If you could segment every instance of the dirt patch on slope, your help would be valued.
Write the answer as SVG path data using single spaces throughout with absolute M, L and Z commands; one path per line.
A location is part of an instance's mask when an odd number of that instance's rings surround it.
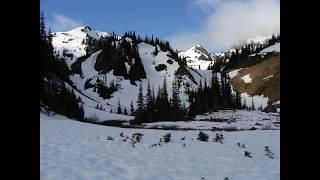
M 242 93 L 247 92 L 251 96 L 264 94 L 263 95 L 269 97 L 268 104 L 280 100 L 280 55 L 276 55 L 267 58 L 262 62 L 248 68 L 241 70 L 238 75 L 231 79 L 231 83 L 234 90 L 237 90 Z M 249 74 L 249 75 L 252 80 L 251 83 L 245 83 L 242 77 Z

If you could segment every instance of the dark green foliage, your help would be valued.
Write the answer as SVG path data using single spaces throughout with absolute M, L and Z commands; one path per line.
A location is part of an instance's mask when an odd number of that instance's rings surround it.
M 251 152 L 248 151 L 244 151 L 244 156 L 250 158 L 252 158 L 253 157 Z
M 268 158 L 273 159 L 274 159 L 274 154 L 269 148 L 269 146 L 265 146 L 265 154 Z
M 232 94 L 230 83 L 230 80 L 227 74 L 221 71 L 221 79 L 219 83 L 217 75 L 218 74 L 213 71 L 211 82 L 211 86 L 207 84 L 206 79 L 203 86 L 201 80 L 200 82 L 198 90 L 188 91 L 190 107 L 189 107 L 188 116 L 191 118 L 198 114 L 209 112 L 213 112 L 222 109 L 230 108 L 235 109 L 242 109 L 241 102 L 241 97 L 239 93 L 235 95 Z
M 250 56 L 252 54 L 258 53 L 265 48 L 266 48 L 275 44 L 276 43 L 280 42 L 280 34 L 276 35 L 274 33 L 271 38 L 267 40 L 266 41 L 265 43 L 261 44 L 253 44 L 251 43 L 247 44 L 239 49 L 236 49 L 236 52 L 233 52 L 230 57 L 229 62 L 223 62 L 221 61 L 217 64 L 216 62 L 215 66 L 218 67 L 225 66 L 224 70 L 226 71 L 226 70 L 242 68 L 248 67 L 259 63 L 263 61 L 263 59 L 260 55 Z M 240 52 L 241 49 L 241 54 Z
M 121 104 L 120 103 L 120 98 L 118 101 L 118 105 L 117 112 L 118 114 L 122 114 Z
M 159 51 L 157 45 L 155 47 L 155 51 L 153 53 L 154 56 L 158 56 L 157 55 Z
M 166 69 L 168 67 L 164 64 L 160 64 L 156 66 L 155 65 L 155 69 L 158 71 L 161 71 Z
M 134 109 L 133 102 L 131 100 L 130 109 L 131 115 L 134 115 Z
M 197 138 L 199 141 L 208 141 L 209 136 L 205 133 L 204 133 L 201 131 L 200 131 Z
M 95 87 L 95 85 L 94 85 L 89 82 L 93 79 L 88 78 L 90 79 L 88 79 L 85 81 L 84 88 L 85 90 L 91 88 Z
M 242 109 L 241 99 L 241 95 L 238 90 L 237 92 L 236 90 L 235 101 L 235 108 L 240 109 Z
M 108 135 L 107 140 L 115 140 L 110 136 L 109 137 Z
M 168 59 L 167 62 L 169 64 L 173 64 L 173 61 L 170 59 Z
M 104 99 L 110 99 L 113 92 L 117 91 L 119 87 L 118 86 L 120 85 L 116 84 L 115 86 L 114 81 L 111 81 L 111 82 L 109 86 L 105 85 L 102 81 L 98 79 L 96 82 L 97 93 Z
M 44 21 L 43 13 L 41 13 L 40 24 L 40 86 L 40 102 L 48 108 L 48 110 L 67 116 L 68 118 L 77 119 L 83 121 L 84 119 L 84 112 L 83 107 L 81 103 L 81 98 L 77 98 L 73 91 L 66 87 L 65 82 L 72 84 L 68 77 L 69 73 L 68 68 L 66 64 L 64 59 L 56 57 L 53 52 L 52 40 L 51 39 L 51 33 L 47 36 L 45 32 Z
M 216 142 L 221 142 L 219 143 L 223 144 L 224 137 L 222 133 L 218 134 L 217 132 L 215 138 L 213 138 L 213 141 Z
M 139 133 L 135 133 L 131 135 L 133 136 L 130 138 L 130 141 L 132 142 L 130 142 L 133 147 L 135 147 L 135 144 L 141 142 L 143 135 L 144 134 Z
M 171 141 L 171 133 L 169 133 L 165 134 L 162 138 L 162 142 L 167 143 Z
M 181 101 L 179 96 L 178 83 L 174 83 L 172 91 L 173 91 L 173 97 L 169 100 L 167 89 L 167 85 L 166 78 L 164 78 L 163 86 L 158 88 L 157 96 L 155 97 L 154 88 L 150 89 L 150 85 L 148 82 L 147 93 L 145 99 L 142 93 L 142 85 L 140 84 L 139 92 L 138 96 L 137 105 L 137 109 L 134 114 L 136 118 L 131 122 L 134 124 L 139 124 L 148 122 L 167 121 L 180 121 L 185 120 L 186 109 L 181 105 Z
M 252 96 L 252 101 L 251 110 L 256 110 L 254 103 L 253 97 Z
M 144 122 L 146 122 L 146 118 L 144 114 L 144 107 L 145 107 L 144 103 L 144 99 L 142 89 L 142 83 L 140 83 L 139 90 L 139 92 L 137 100 L 137 110 L 135 112 L 135 117 L 133 121 L 130 123 L 135 124 L 140 124 Z
M 130 34 L 130 35 L 125 33 L 124 37 L 119 41 L 114 33 L 111 37 L 104 38 L 99 41 L 101 45 L 102 52 L 98 55 L 96 63 L 94 67 L 98 71 L 102 73 L 106 73 L 112 70 L 114 75 L 118 76 L 122 76 L 126 79 L 130 79 L 130 80 L 134 81 L 147 78 L 146 76 L 143 65 L 140 58 L 138 51 L 137 45 L 137 41 L 134 33 Z M 129 36 L 133 39 L 132 44 L 124 38 Z M 125 63 L 128 63 L 131 67 L 128 73 L 126 69 Z M 116 42 L 118 44 L 116 47 Z
M 46 38 L 45 22 L 44 12 L 42 11 L 41 11 L 40 16 L 40 36 L 44 38 Z
M 71 63 L 71 72 L 75 74 L 78 74 L 82 76 L 82 72 L 81 67 L 82 62 L 88 58 L 89 56 L 90 58 L 90 54 L 87 54 L 78 58 L 77 59 L 72 65 Z

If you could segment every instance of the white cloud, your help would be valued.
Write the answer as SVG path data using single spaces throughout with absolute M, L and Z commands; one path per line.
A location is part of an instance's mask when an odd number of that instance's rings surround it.
M 83 26 L 83 23 L 79 21 L 75 20 L 72 19 L 61 14 L 58 14 L 54 13 L 51 21 L 48 21 L 48 27 L 50 27 L 52 32 L 67 31 L 80 26 Z
M 258 35 L 265 35 L 280 31 L 280 0 L 204 0 L 194 0 L 193 4 L 198 8 L 206 12 L 210 12 L 204 22 L 204 26 L 197 32 L 180 33 L 168 38 L 174 48 L 181 49 L 181 50 L 189 48 L 195 44 L 200 43 L 210 51 L 213 50 L 226 50 L 239 42 Z

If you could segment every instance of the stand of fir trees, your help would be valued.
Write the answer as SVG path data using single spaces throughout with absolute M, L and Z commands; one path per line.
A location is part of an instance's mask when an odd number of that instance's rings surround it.
M 144 97 L 143 92 L 142 84 L 140 83 L 139 91 L 137 100 L 136 105 L 137 103 L 137 108 L 134 113 L 135 117 L 132 123 L 134 124 L 138 124 L 150 122 L 167 121 L 181 121 L 186 119 L 186 109 L 182 106 L 180 97 L 179 96 L 179 89 L 176 81 L 173 82 L 172 87 L 172 96 L 170 99 L 168 96 L 168 92 L 166 78 L 164 78 L 164 82 L 162 87 L 158 87 L 157 95 L 155 95 L 154 87 L 151 88 L 148 80 L 147 94 Z
M 190 104 L 188 114 L 188 118 L 192 118 L 198 114 L 209 112 L 214 112 L 218 110 L 225 109 L 243 109 L 241 102 L 241 97 L 239 92 L 232 94 L 231 87 L 229 81 L 229 76 L 225 72 L 221 72 L 221 78 L 219 83 L 217 73 L 213 71 L 211 82 L 211 86 L 207 85 L 206 79 L 204 83 L 200 82 L 198 89 L 189 92 L 189 102 Z
M 43 12 L 40 15 L 40 104 L 44 105 L 50 111 L 64 115 L 68 117 L 80 120 L 84 120 L 84 111 L 81 103 L 81 99 L 76 97 L 74 91 L 69 89 L 65 84 L 65 82 L 70 83 L 69 76 L 68 78 L 69 73 L 68 68 L 66 64 L 64 59 L 59 58 L 54 55 L 52 43 L 52 39 L 50 29 L 48 34 L 46 34 L 45 25 L 45 20 Z

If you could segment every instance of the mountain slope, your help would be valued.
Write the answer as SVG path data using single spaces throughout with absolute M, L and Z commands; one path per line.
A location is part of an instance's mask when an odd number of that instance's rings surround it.
M 102 37 L 106 37 L 111 35 L 110 34 L 105 32 L 99 32 L 88 26 L 82 26 L 84 27 L 79 27 L 69 31 L 65 32 L 58 32 L 52 33 L 52 43 L 55 49 L 57 55 L 64 57 L 67 61 L 66 62 L 69 67 L 73 63 L 80 57 L 85 55 L 86 53 L 86 47 L 87 49 L 89 43 L 88 41 L 89 39 L 98 40 Z
M 204 82 L 205 78 L 209 84 L 212 74 L 210 70 L 194 70 L 178 62 L 172 57 L 172 53 L 168 51 L 162 51 L 158 45 L 154 45 L 142 42 L 137 44 L 130 37 L 118 37 L 113 40 L 109 33 L 101 33 L 87 27 L 80 27 L 73 30 L 66 32 L 53 33 L 53 45 L 57 54 L 65 58 L 71 72 L 70 79 L 72 83 L 72 87 L 78 91 L 77 95 L 81 97 L 86 97 L 84 102 L 85 116 L 87 117 L 92 116 L 93 108 L 97 106 L 102 107 L 97 114 L 99 120 L 107 120 L 102 114 L 105 112 L 116 111 L 119 101 L 122 108 L 130 109 L 131 101 L 135 107 L 135 104 L 139 88 L 140 81 L 143 87 L 143 94 L 146 94 L 148 81 L 150 82 L 150 86 L 154 88 L 156 94 L 159 86 L 161 88 L 166 76 L 167 88 L 169 96 L 172 96 L 172 84 L 174 80 L 180 83 L 180 97 L 183 105 L 188 106 L 187 88 L 192 89 L 197 88 L 200 81 Z M 99 38 L 108 41 L 109 36 L 111 45 L 123 51 L 125 56 L 114 54 L 109 58 L 118 59 L 116 62 L 124 61 L 124 70 L 123 75 L 115 74 L 116 66 L 112 60 L 111 64 L 103 66 L 102 60 L 107 58 L 104 54 L 108 49 L 101 48 L 99 45 Z M 132 72 L 139 59 L 141 59 L 141 65 L 146 77 L 141 76 L 137 80 L 131 79 L 130 71 Z M 132 52 L 137 51 L 137 57 L 133 57 L 128 53 L 124 51 L 123 46 L 127 46 L 129 42 Z M 114 87 L 109 96 L 103 96 L 99 91 L 99 87 L 107 90 Z M 159 49 L 157 55 L 154 54 L 156 47 Z M 90 48 L 95 50 L 88 52 Z

